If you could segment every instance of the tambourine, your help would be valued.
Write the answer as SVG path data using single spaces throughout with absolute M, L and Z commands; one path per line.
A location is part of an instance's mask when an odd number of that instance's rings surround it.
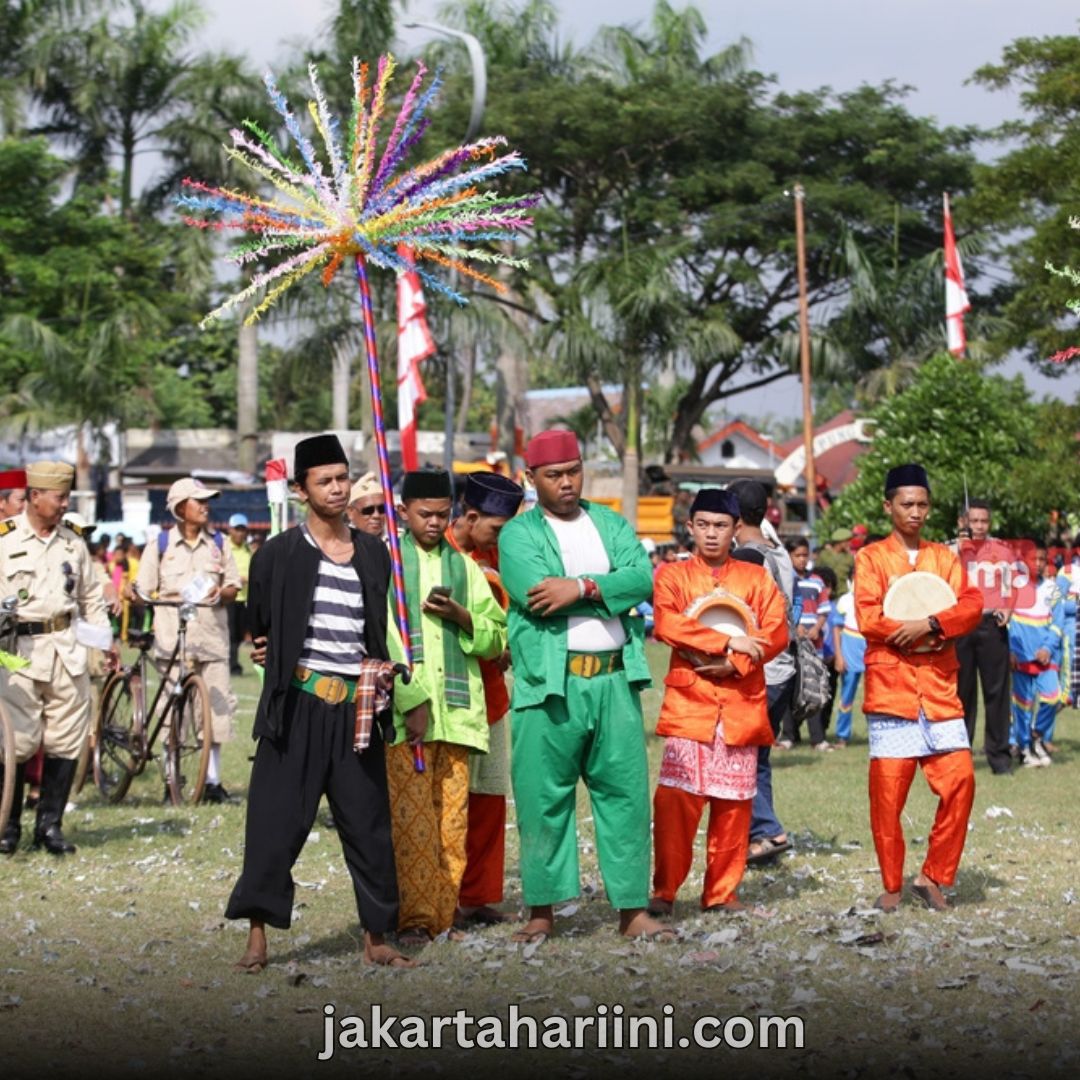
M 883 614 L 888 618 L 900 621 L 921 619 L 938 614 L 954 606 L 958 601 L 949 583 L 936 574 L 923 571 L 913 571 L 899 577 L 889 586 L 883 601 Z M 933 651 L 933 645 L 916 645 L 912 651 L 919 652 Z
M 692 602 L 683 613 L 686 617 L 694 619 L 707 628 L 731 637 L 748 635 L 757 628 L 757 619 L 749 604 L 721 587 Z M 719 657 L 703 654 L 693 650 L 683 649 L 679 652 L 696 667 L 716 662 Z

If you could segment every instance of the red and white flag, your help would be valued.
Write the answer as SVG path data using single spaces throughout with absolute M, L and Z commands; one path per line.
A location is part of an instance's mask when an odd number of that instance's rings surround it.
M 946 319 L 948 351 L 956 357 L 962 357 L 966 349 L 966 338 L 964 324 L 964 315 L 971 307 L 965 288 L 962 264 L 956 243 L 951 214 L 949 196 L 946 192 L 943 197 L 944 201 L 944 247 Z
M 413 268 L 397 277 L 398 364 L 397 375 L 398 397 L 398 418 L 403 466 L 406 471 L 415 471 L 418 467 L 416 436 L 417 427 L 416 416 L 418 406 L 426 400 L 426 393 L 419 370 L 419 363 L 436 352 L 436 347 L 427 324 L 426 307 L 419 276 Z M 398 254 L 412 265 L 411 250 L 404 245 L 399 245 Z

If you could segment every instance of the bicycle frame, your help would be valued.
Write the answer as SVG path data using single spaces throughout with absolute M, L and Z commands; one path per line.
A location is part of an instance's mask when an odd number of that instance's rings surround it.
M 141 774 L 152 755 L 152 749 L 167 718 L 176 706 L 183 691 L 183 684 L 189 673 L 186 658 L 186 618 L 180 617 L 176 643 L 148 710 L 145 706 L 145 688 L 147 684 L 149 642 L 145 647 L 141 646 L 139 656 L 132 670 L 137 672 L 142 688 L 136 720 L 142 738 L 138 765 L 133 775 Z M 169 701 L 158 716 L 158 704 L 168 687 Z M 144 736 L 149 722 L 154 724 L 148 738 Z M 179 663 L 176 677 L 172 678 L 174 666 Z

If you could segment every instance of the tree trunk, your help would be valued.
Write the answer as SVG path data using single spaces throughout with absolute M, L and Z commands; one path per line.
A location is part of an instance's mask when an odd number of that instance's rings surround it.
M 364 443 L 362 457 L 362 471 L 378 471 L 377 449 L 374 437 L 374 416 L 371 395 L 371 381 L 366 357 L 361 366 L 359 393 L 360 397 L 360 426 L 364 436 Z
M 621 462 L 624 458 L 626 450 L 626 435 L 603 391 L 599 376 L 590 373 L 585 379 L 585 385 L 590 394 L 590 398 L 602 425 L 605 434 L 611 442 Z
M 257 329 L 255 325 L 247 326 L 241 322 L 238 335 L 237 398 L 237 425 L 238 465 L 241 471 L 251 474 L 255 473 L 257 465 L 258 415 L 258 374 Z M 247 314 L 245 308 L 240 315 Z
M 332 401 L 331 428 L 335 430 L 347 430 L 349 426 L 349 409 L 352 369 L 352 349 L 349 341 L 339 341 L 332 348 Z
M 623 394 L 626 421 L 625 436 L 625 446 L 622 458 L 622 515 L 637 530 L 640 463 L 640 419 L 641 363 L 640 356 L 628 351 L 628 362 Z
M 456 425 L 456 432 L 465 432 L 467 428 L 468 414 L 471 407 L 477 355 L 477 346 L 475 337 L 462 352 L 463 367 L 462 372 L 461 400 L 458 406 Z

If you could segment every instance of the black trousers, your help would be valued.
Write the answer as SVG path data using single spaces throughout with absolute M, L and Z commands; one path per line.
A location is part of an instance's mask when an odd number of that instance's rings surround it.
M 973 749 L 978 705 L 978 685 L 981 681 L 985 715 L 983 750 L 993 771 L 1007 771 L 1011 765 L 1009 748 L 1010 704 L 1010 659 L 1007 629 L 998 625 L 992 614 L 986 614 L 972 633 L 958 640 L 956 646 L 959 663 L 958 692 L 963 707 L 966 727 Z
M 239 667 L 238 652 L 247 631 L 247 607 L 246 602 L 235 602 L 226 606 L 230 642 L 229 651 L 229 657 L 230 671 L 234 671 Z
M 361 755 L 352 750 L 356 707 L 349 702 L 334 706 L 293 687 L 285 702 L 286 731 L 280 740 L 259 739 L 248 795 L 243 871 L 226 906 L 227 919 L 256 918 L 282 930 L 290 927 L 295 887 L 291 872 L 314 822 L 322 794 L 327 795 L 353 885 L 361 923 L 368 932 L 380 934 L 396 927 L 398 897 L 383 743 L 378 723 L 373 728 L 371 745 Z

